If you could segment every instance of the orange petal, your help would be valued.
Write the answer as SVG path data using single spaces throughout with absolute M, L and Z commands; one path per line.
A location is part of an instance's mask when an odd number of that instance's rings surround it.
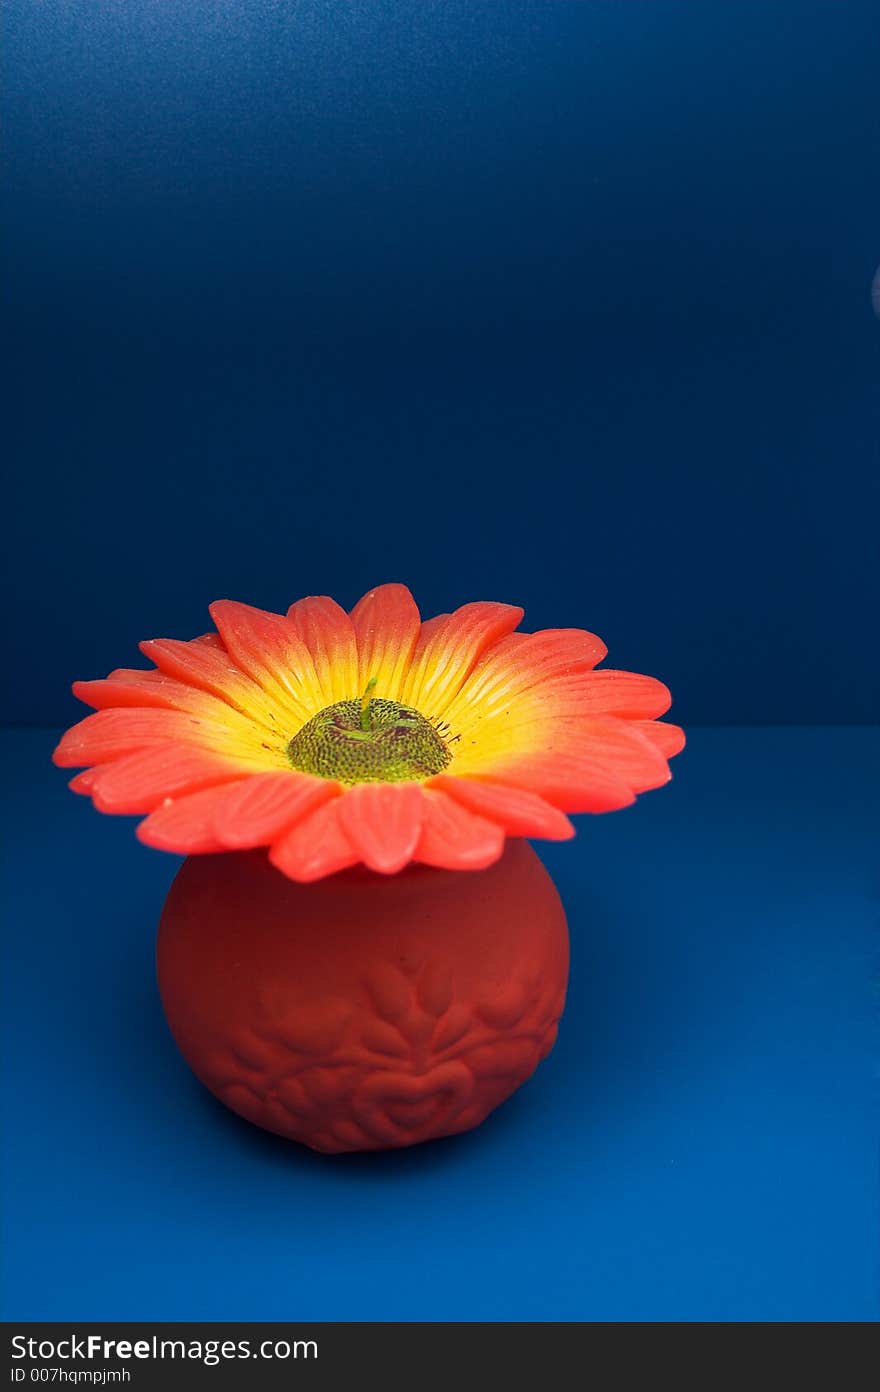
M 420 785 L 413 783 L 365 783 L 349 788 L 340 801 L 339 820 L 352 846 L 370 869 L 389 874 L 396 873 L 412 859 L 422 825 L 423 793 Z
M 140 671 L 120 669 L 105 679 L 73 682 L 72 690 L 77 699 L 96 709 L 104 709 L 129 706 L 152 707 L 191 710 L 203 707 L 208 694 L 178 681 L 157 670 Z
M 274 756 L 282 767 L 290 730 L 296 724 L 292 719 L 286 729 L 279 729 L 270 716 L 265 721 L 253 710 L 245 714 L 229 703 L 197 687 L 189 686 L 157 670 L 150 672 L 136 672 L 137 681 L 126 680 L 126 674 L 114 673 L 106 680 L 74 684 L 74 693 L 82 700 L 104 710 L 145 708 L 185 712 L 197 722 L 201 733 L 198 742 L 227 755 L 249 754 L 255 762 L 266 764 L 262 751 Z
M 302 724 L 316 712 L 317 686 L 313 662 L 290 621 L 286 617 L 233 601 L 219 600 L 209 606 L 211 615 L 226 647 L 237 664 L 265 692 L 281 700 Z
M 332 781 L 290 771 L 279 770 L 254 776 L 224 792 L 214 809 L 213 828 L 223 847 L 232 850 L 247 849 L 270 843 L 314 808 L 340 793 L 340 785 Z
M 535 692 L 545 685 L 555 693 L 557 682 L 579 679 L 579 690 L 594 678 L 593 668 L 606 654 L 607 649 L 601 639 L 585 630 L 556 629 L 530 634 L 512 634 L 490 649 L 476 668 L 447 713 L 447 718 L 455 724 L 467 723 L 469 713 L 479 705 L 481 719 L 489 718 L 508 707 L 512 699 L 525 692 Z
M 612 811 L 632 804 L 636 796 L 621 777 L 591 759 L 569 754 L 533 753 L 500 760 L 492 770 L 492 779 L 535 793 L 566 813 L 588 812 L 593 813 Z
M 656 679 L 634 673 L 601 669 L 554 676 L 536 683 L 529 691 L 539 695 L 541 700 L 552 704 L 555 713 L 588 716 L 612 715 L 631 720 L 652 719 L 668 710 L 671 703 L 671 695 L 667 687 Z
M 530 681 L 547 679 L 552 676 L 592 670 L 607 654 L 607 646 L 600 637 L 587 629 L 557 628 L 512 636 L 486 655 L 480 670 L 502 666 L 520 671 Z
M 419 637 L 421 625 L 418 609 L 409 590 L 401 584 L 386 584 L 368 592 L 353 609 L 351 614 L 358 654 L 358 690 L 363 693 L 369 681 L 376 679 L 375 695 L 389 699 L 397 699 Z
M 96 776 L 101 771 L 100 767 L 87 769 L 74 776 L 68 783 L 68 787 L 77 794 L 86 795 L 91 795 Z
M 343 797 L 325 803 L 286 833 L 270 848 L 269 859 L 277 868 L 294 880 L 310 882 L 358 863 L 358 857 L 340 823 L 338 813 Z
M 442 613 L 422 622 L 414 654 L 414 658 L 420 657 L 430 641 L 451 616 L 449 613 Z
M 666 759 L 670 759 L 682 751 L 685 746 L 686 740 L 684 731 L 676 725 L 665 722 L 647 720 L 643 721 L 632 721 L 632 728 L 636 729 L 642 736 L 650 740 Z
M 303 598 L 288 609 L 288 616 L 297 634 L 311 655 L 321 695 L 321 705 L 332 704 L 342 700 L 353 699 L 362 694 L 359 684 L 357 647 L 352 619 L 335 601 L 325 595 Z
M 485 651 L 514 629 L 523 617 L 523 609 L 498 603 L 483 602 L 464 605 L 436 627 L 416 657 L 404 686 L 404 702 L 430 718 L 443 715 Z
M 451 775 L 441 775 L 430 781 L 429 787 L 444 792 L 467 809 L 501 826 L 508 835 L 559 840 L 570 839 L 574 834 L 574 828 L 565 815 L 536 794 L 507 785 Z
M 212 787 L 174 799 L 166 805 L 161 805 L 137 826 L 136 834 L 142 842 L 154 848 L 179 854 L 217 853 L 225 848 L 213 829 L 213 813 L 218 803 L 228 791 L 241 785 L 234 784 Z
M 560 750 L 588 758 L 596 765 L 619 777 L 636 793 L 663 786 L 671 777 L 667 762 L 654 743 L 634 728 L 634 724 L 610 715 L 572 723 L 576 730 L 568 742 L 565 738 L 566 726 L 564 721 L 560 727 Z
M 201 721 L 189 714 L 175 711 L 140 708 L 102 710 L 85 718 L 65 733 L 53 754 L 53 762 L 60 767 L 75 767 L 108 762 L 148 747 L 177 740 L 188 746 L 205 744 L 222 732 L 210 722 Z
M 168 744 L 153 747 L 107 765 L 97 773 L 93 787 L 94 804 L 100 811 L 124 814 L 150 813 L 167 798 L 172 798 L 207 787 L 241 779 L 243 770 L 239 764 L 201 750 L 176 744 Z
M 604 669 L 588 674 L 578 685 L 577 697 L 582 713 L 614 715 L 631 719 L 652 719 L 666 712 L 671 704 L 671 694 L 668 688 L 657 679 L 636 673 Z
M 505 838 L 504 833 L 498 825 L 467 810 L 444 792 L 425 788 L 424 793 L 423 825 L 414 858 L 421 862 L 453 870 L 483 869 L 499 858 L 502 852 Z
M 271 703 L 262 688 L 239 667 L 223 646 L 200 639 L 187 642 L 173 639 L 157 639 L 141 642 L 139 648 L 161 671 L 183 683 L 207 692 L 272 729 L 275 719 Z

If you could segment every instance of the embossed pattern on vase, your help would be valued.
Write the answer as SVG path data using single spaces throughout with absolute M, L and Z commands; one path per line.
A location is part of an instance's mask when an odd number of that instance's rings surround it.
M 157 949 L 157 967 L 165 1012 L 178 1045 L 196 1075 L 225 1105 L 261 1127 L 325 1152 L 395 1148 L 471 1129 L 528 1078 L 552 1047 L 564 1002 L 568 970 L 568 933 L 560 899 L 541 861 L 525 841 L 511 840 L 499 862 L 477 873 L 414 866 L 389 878 L 354 870 L 308 885 L 293 884 L 258 852 L 189 858 L 178 873 L 164 908 Z
M 251 1003 L 249 1024 L 202 1056 L 202 1079 L 233 1109 L 264 1128 L 291 1135 L 324 1152 L 395 1147 L 472 1128 L 529 1077 L 554 1044 L 565 995 L 557 989 L 545 990 L 536 978 L 512 982 L 490 1000 L 470 1002 L 456 996 L 452 971 L 428 961 L 405 972 L 386 962 L 370 968 L 363 982 L 363 1002 L 354 1007 L 343 999 L 322 1002 L 320 1008 L 291 1008 L 282 991 L 265 992 Z

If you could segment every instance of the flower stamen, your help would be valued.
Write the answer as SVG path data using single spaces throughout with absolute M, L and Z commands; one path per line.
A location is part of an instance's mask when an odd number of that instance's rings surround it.
M 370 730 L 370 720 L 369 711 L 372 693 L 375 689 L 378 678 L 374 676 L 367 683 L 365 690 L 361 699 L 360 718 L 362 731 L 367 732 Z
M 452 756 L 446 741 L 434 724 L 415 710 L 397 702 L 372 696 L 377 679 L 371 678 L 361 698 L 334 703 L 313 716 L 296 734 L 287 747 L 288 758 L 294 769 L 347 784 L 366 782 L 422 781 L 441 772 L 450 764 Z

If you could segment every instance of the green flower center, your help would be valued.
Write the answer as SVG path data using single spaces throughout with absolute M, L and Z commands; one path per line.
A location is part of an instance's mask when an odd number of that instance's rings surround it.
M 390 700 L 369 697 L 375 682 L 371 682 L 363 698 L 338 702 L 325 708 L 309 720 L 290 741 L 287 751 L 292 766 L 300 771 L 345 783 L 410 781 L 426 779 L 443 771 L 452 760 L 449 748 L 436 727 L 415 710 Z

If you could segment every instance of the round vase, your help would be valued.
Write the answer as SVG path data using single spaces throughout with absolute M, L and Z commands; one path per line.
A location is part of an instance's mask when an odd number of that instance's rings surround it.
M 310 884 L 294 883 L 271 865 L 263 851 L 197 856 L 184 861 L 163 909 L 157 948 L 158 978 L 164 1009 L 175 1040 L 196 1076 L 229 1108 L 261 1127 L 326 1153 L 403 1147 L 473 1128 L 527 1079 L 554 1044 L 569 972 L 566 919 L 555 886 L 535 853 L 524 840 L 510 840 L 500 861 L 481 872 L 459 872 L 414 865 L 391 877 L 356 868 Z

